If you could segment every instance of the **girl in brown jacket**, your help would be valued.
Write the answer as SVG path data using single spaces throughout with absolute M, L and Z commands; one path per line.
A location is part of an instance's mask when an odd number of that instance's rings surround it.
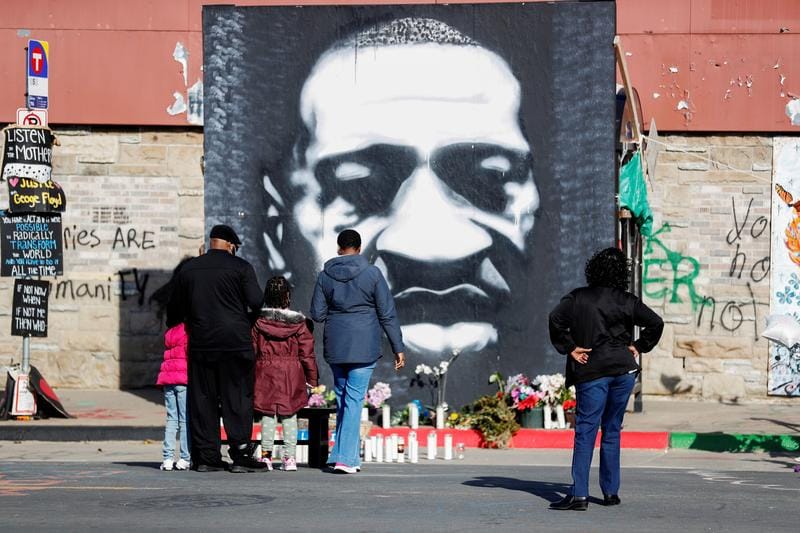
M 313 336 L 304 314 L 288 309 L 291 299 L 291 289 L 287 280 L 280 276 L 271 278 L 267 283 L 264 298 L 264 305 L 251 333 L 256 358 L 255 373 L 254 410 L 263 414 L 262 421 L 262 461 L 272 471 L 272 453 L 276 425 L 280 421 L 283 427 L 283 445 L 282 471 L 296 471 L 297 412 L 307 404 L 308 397 L 307 386 L 318 386 L 318 372 L 315 357 Z

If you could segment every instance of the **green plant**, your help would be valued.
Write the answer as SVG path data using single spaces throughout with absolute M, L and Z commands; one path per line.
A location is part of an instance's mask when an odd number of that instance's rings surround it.
M 507 448 L 513 436 L 521 428 L 516 419 L 515 412 L 506 402 L 501 392 L 494 395 L 483 396 L 464 409 L 464 415 L 472 427 L 479 430 L 487 447 L 494 448 Z

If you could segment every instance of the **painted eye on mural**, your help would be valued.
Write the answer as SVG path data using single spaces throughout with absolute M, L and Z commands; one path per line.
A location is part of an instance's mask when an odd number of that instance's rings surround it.
M 323 159 L 315 166 L 314 173 L 321 187 L 321 205 L 328 205 L 338 198 L 342 198 L 353 206 L 360 214 L 365 215 L 383 212 L 389 208 L 401 184 L 412 174 L 418 163 L 418 157 L 412 148 L 402 146 L 378 144 L 357 151 L 339 154 Z
M 453 191 L 478 208 L 488 211 L 501 212 L 505 210 L 508 199 L 506 183 L 524 183 L 529 179 L 532 167 L 530 153 L 511 150 L 496 145 L 486 144 L 456 144 L 438 150 L 433 156 L 431 166 L 436 175 Z

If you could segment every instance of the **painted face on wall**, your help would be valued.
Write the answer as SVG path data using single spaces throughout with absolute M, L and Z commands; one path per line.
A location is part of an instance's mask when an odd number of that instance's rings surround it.
M 300 231 L 315 252 L 318 266 L 335 254 L 337 233 L 351 227 L 363 236 L 362 254 L 382 270 L 395 297 L 407 347 L 414 352 L 439 357 L 444 353 L 479 351 L 497 342 L 500 326 L 494 322 L 498 308 L 508 304 L 515 289 L 504 271 L 512 268 L 510 256 L 521 258 L 526 252 L 526 237 L 532 229 L 539 198 L 532 174 L 531 149 L 519 125 L 520 85 L 505 62 L 493 52 L 473 44 L 418 43 L 361 47 L 353 46 L 329 51 L 316 63 L 301 92 L 300 112 L 309 137 L 298 145 L 292 183 L 303 191 L 292 212 Z

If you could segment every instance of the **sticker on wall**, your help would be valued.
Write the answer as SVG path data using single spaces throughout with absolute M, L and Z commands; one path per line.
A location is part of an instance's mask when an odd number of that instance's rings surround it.
M 0 267 L 0 276 L 11 277 L 58 276 L 63 274 L 63 244 L 61 215 L 52 215 L 28 214 L 22 215 L 0 212 L 0 259 L 2 263 Z
M 34 179 L 14 176 L 7 179 L 9 194 L 9 211 L 13 213 L 23 213 L 30 212 L 45 213 L 64 212 L 66 208 L 66 198 L 62 187 L 56 182 L 52 180 L 41 182 Z
M 55 136 L 49 128 L 41 127 L 26 127 L 10 126 L 3 129 L 5 143 L 3 152 L 2 171 L 2 177 L 6 179 L 13 177 L 20 177 L 31 178 L 41 182 L 45 182 L 51 179 L 52 147 L 55 141 Z
M 773 185 L 772 208 L 771 261 L 771 283 L 770 308 L 771 316 L 785 316 L 800 320 L 800 138 L 775 138 L 773 148 Z M 768 394 L 783 396 L 800 396 L 800 344 L 788 346 L 771 341 L 769 351 Z

